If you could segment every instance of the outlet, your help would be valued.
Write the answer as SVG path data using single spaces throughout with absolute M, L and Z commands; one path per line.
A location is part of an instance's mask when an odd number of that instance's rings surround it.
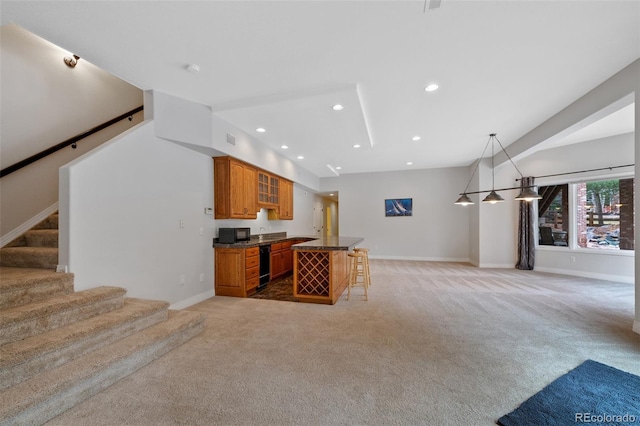
M 204 210 L 204 214 L 209 215 L 213 215 L 213 209 L 208 207 L 205 207 Z
M 179 286 L 184 286 L 186 281 L 185 275 L 180 275 L 179 278 Z
M 179 222 L 179 228 L 184 228 L 184 219 L 180 219 Z
M 199 279 L 200 282 L 204 282 L 204 277 L 205 277 L 204 273 L 201 273 Z
M 204 229 L 202 226 L 199 230 L 199 234 L 200 236 L 204 236 Z
M 576 260 L 575 256 L 571 256 L 570 258 L 570 262 L 573 263 L 577 262 L 576 261 Z

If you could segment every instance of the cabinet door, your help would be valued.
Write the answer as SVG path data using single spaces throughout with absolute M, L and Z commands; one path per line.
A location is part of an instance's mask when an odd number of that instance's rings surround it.
M 230 218 L 253 219 L 257 218 L 256 191 L 256 170 L 244 164 L 232 161 L 230 164 Z
M 257 173 L 258 176 L 257 199 L 258 204 L 268 204 L 269 196 L 269 175 L 259 170 Z
M 280 181 L 279 177 L 271 176 L 269 186 L 269 204 L 276 206 L 279 206 L 280 200 L 280 184 L 279 186 Z
M 272 251 L 271 258 L 271 279 L 278 278 L 283 272 L 283 260 L 281 251 Z
M 293 182 L 281 179 L 280 202 L 280 220 L 293 220 Z
M 257 192 L 256 188 L 257 178 L 257 174 L 256 170 L 250 167 L 245 166 L 244 181 L 244 186 L 245 204 L 246 210 L 245 217 L 248 218 L 256 219 L 258 210 L 257 205 Z
M 246 189 L 245 184 L 245 169 L 243 165 L 239 163 L 231 162 L 230 167 L 230 209 L 231 217 L 236 218 L 244 218 L 246 214 L 246 210 L 245 193 Z
M 218 248 L 214 250 L 215 256 L 215 294 L 218 295 L 242 297 L 244 294 L 245 272 L 245 254 L 243 249 L 236 249 Z

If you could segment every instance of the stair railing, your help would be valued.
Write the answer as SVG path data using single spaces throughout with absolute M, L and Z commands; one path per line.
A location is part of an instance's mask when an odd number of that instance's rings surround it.
M 74 150 L 77 146 L 77 142 L 102 130 L 128 117 L 131 122 L 133 114 L 143 111 L 144 106 L 140 106 L 97 126 L 57 144 L 38 153 L 7 167 L 0 170 L 0 178 L 1 178 L 31 164 L 56 152 L 70 145 L 71 145 Z

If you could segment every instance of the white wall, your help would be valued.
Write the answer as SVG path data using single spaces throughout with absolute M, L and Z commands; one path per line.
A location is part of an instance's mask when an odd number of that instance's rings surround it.
M 640 334 L 640 259 L 636 256 L 635 261 L 635 319 L 633 329 L 636 333 Z M 635 118 L 634 147 L 640 147 L 640 82 L 639 80 L 634 94 L 635 96 Z M 634 193 L 635 207 L 635 220 L 634 224 L 635 234 L 635 246 L 636 248 L 640 247 L 640 213 L 640 196 L 636 193 Z M 640 165 L 640 149 L 636 148 L 634 157 L 636 165 Z M 635 167 L 635 182 L 640 182 L 640 167 Z
M 142 91 L 81 59 L 74 70 L 64 64 L 63 57 L 70 55 L 65 50 L 11 23 L 0 28 L 0 49 L 2 68 L 0 79 L 3 94 L 0 98 L 0 166 L 4 168 L 98 125 L 132 109 L 142 105 Z M 142 114 L 136 114 L 132 122 L 125 120 L 101 132 L 79 142 L 76 150 L 69 147 L 3 178 L 0 182 L 0 216 L 2 220 L 0 226 L 1 243 L 6 244 L 33 225 L 30 220 L 58 202 L 58 168 L 141 121 Z
M 321 187 L 323 191 L 335 190 L 339 191 L 340 236 L 364 237 L 363 247 L 370 248 L 370 257 L 396 259 L 439 260 L 467 261 L 469 257 L 469 210 L 453 204 L 459 192 L 463 191 L 468 179 L 467 168 L 450 168 L 407 171 L 358 174 L 346 174 L 338 177 L 321 179 Z M 385 217 L 384 200 L 391 198 L 413 198 L 413 217 Z
M 61 169 L 60 214 L 69 220 L 61 223 L 60 261 L 67 264 L 75 276 L 75 289 L 80 290 L 103 285 L 126 287 L 128 296 L 163 300 L 173 303 L 200 300 L 213 294 L 213 253 L 211 245 L 214 225 L 211 216 L 204 215 L 204 208 L 212 204 L 213 169 L 210 158 L 156 137 L 153 120 L 146 122 L 105 144 Z M 186 284 L 179 285 L 182 274 Z M 200 282 L 200 274 L 204 274 L 204 280 Z M 180 220 L 184 221 L 184 227 L 180 227 Z M 204 235 L 200 235 L 200 228 L 204 229 Z

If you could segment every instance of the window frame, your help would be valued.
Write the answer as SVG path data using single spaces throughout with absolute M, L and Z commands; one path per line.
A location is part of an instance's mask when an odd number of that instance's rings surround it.
M 577 184 L 599 181 L 617 179 L 627 179 L 631 178 L 635 180 L 635 173 L 616 173 L 614 174 L 590 175 L 577 179 L 572 179 L 562 180 L 558 179 L 548 180 L 541 178 L 536 183 L 536 187 L 568 184 L 568 210 L 569 224 L 568 229 L 569 237 L 567 246 L 539 245 L 539 233 L 538 226 L 534 227 L 535 235 L 535 249 L 537 250 L 567 253 L 567 252 L 584 253 L 599 255 L 603 255 L 631 257 L 635 256 L 635 250 L 601 250 L 579 246 L 577 236 Z M 538 200 L 535 201 L 534 215 L 535 223 L 538 223 L 539 216 L 537 206 Z M 634 197 L 638 195 L 634 191 Z

